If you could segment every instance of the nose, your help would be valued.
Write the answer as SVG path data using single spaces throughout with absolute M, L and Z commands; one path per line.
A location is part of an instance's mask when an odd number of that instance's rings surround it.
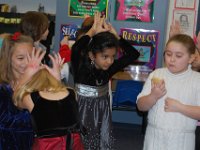
M 113 63 L 114 59 L 113 58 L 109 58 L 108 60 L 107 58 L 107 62 L 109 65 Z
M 28 63 L 28 59 L 27 56 L 25 60 L 24 58 L 24 64 L 27 68 Z
M 175 61 L 175 56 L 173 54 L 170 58 L 170 61 L 173 62 Z

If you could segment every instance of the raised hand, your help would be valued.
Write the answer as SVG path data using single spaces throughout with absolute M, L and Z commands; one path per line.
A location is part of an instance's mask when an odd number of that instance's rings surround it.
M 94 22 L 92 27 L 86 34 L 90 36 L 91 37 L 101 32 L 104 32 L 110 30 L 108 28 L 104 28 L 105 16 L 102 16 L 101 18 L 101 13 L 99 12 L 95 12 L 94 17 Z
M 31 76 L 36 73 L 36 72 L 42 68 L 43 68 L 42 64 L 41 63 L 42 59 L 43 59 L 46 52 L 47 51 L 44 51 L 40 48 L 37 49 L 37 51 L 34 47 L 30 56 L 27 52 L 27 57 L 28 63 L 27 67 L 25 71 L 25 75 L 30 76 Z
M 175 22 L 171 24 L 173 25 L 170 26 L 169 38 L 175 35 L 183 33 L 181 28 L 180 23 L 179 21 L 175 20 Z
M 15 90 L 17 89 L 26 82 L 38 71 L 42 68 L 43 68 L 43 65 L 41 63 L 42 60 L 46 52 L 47 51 L 44 51 L 40 48 L 36 50 L 34 47 L 30 56 L 28 52 L 27 53 L 27 62 L 28 60 L 27 66 L 24 73 L 19 80 L 17 84 L 14 88 Z
M 64 58 L 62 59 L 60 55 L 58 54 L 60 53 L 53 53 L 53 55 L 48 54 L 50 55 L 49 56 L 52 62 L 52 67 L 46 66 L 48 65 L 44 65 L 47 70 L 48 70 L 50 74 L 54 76 L 57 80 L 61 80 L 60 72 L 63 64 L 64 62 Z
M 110 33 L 111 33 L 115 35 L 117 39 L 120 39 L 120 37 L 115 29 L 112 25 L 111 23 L 107 23 L 108 28 Z
M 63 36 L 65 37 L 61 40 L 60 45 L 69 45 L 69 36 Z

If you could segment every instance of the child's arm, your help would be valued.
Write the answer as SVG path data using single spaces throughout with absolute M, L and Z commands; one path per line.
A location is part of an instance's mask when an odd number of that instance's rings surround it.
M 68 38 L 70 37 L 66 36 L 61 40 L 60 45 L 59 53 L 62 59 L 63 57 L 64 59 L 64 63 L 69 62 L 71 59 L 71 51 L 69 47 L 69 42 Z
M 96 12 L 94 16 L 94 21 L 93 25 L 89 31 L 83 36 L 74 43 L 72 47 L 72 51 L 71 60 L 73 71 L 74 74 L 76 74 L 78 67 L 79 69 L 80 60 L 81 62 L 81 57 L 88 53 L 87 48 L 87 47 L 92 37 L 98 33 L 103 32 L 109 30 L 104 28 L 103 29 L 103 24 L 105 19 L 104 15 L 102 18 L 101 15 L 99 12 Z
M 140 53 L 127 41 L 121 37 L 119 41 L 120 50 L 122 51 L 122 56 L 116 60 L 114 62 L 111 66 L 109 70 L 111 76 L 117 72 L 121 70 L 131 64 L 134 63 L 135 60 L 139 57 Z
M 140 97 L 137 101 L 137 106 L 139 110 L 143 111 L 147 111 L 153 107 L 159 99 L 165 95 L 166 94 L 166 90 L 164 80 L 162 80 L 158 83 L 153 83 L 153 81 L 151 81 L 151 84 L 152 86 L 150 94 Z
M 179 21 L 176 20 L 173 24 L 172 22 L 172 25 L 170 27 L 169 38 L 170 38 L 175 35 L 183 33 L 182 32 L 182 31 Z
M 166 97 L 165 104 L 164 108 L 166 112 L 178 112 L 183 114 L 184 115 L 197 120 L 200 120 L 200 106 L 196 106 L 188 105 L 182 103 L 177 100 L 173 99 L 168 97 L 167 99 Z

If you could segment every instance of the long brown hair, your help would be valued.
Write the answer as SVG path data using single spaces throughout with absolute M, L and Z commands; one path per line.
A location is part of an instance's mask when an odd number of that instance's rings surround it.
M 30 43 L 28 44 L 33 45 L 33 40 L 28 36 L 20 35 L 16 38 L 18 39 L 13 39 L 13 36 L 15 35 L 9 34 L 4 38 L 1 49 L 0 56 L 0 83 L 6 83 L 10 84 L 14 79 L 15 81 L 15 77 L 12 70 L 12 56 L 15 50 L 17 44 L 26 43 Z
M 25 35 L 31 36 L 34 41 L 34 42 L 40 40 L 40 39 L 45 32 L 48 28 L 49 27 L 49 23 L 47 15 L 43 13 L 34 11 L 28 11 L 30 12 L 26 12 L 22 18 L 20 24 L 20 31 Z

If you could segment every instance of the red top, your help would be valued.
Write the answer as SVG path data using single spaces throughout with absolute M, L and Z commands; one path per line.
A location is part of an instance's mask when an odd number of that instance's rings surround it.
M 68 45 L 61 45 L 60 50 L 59 48 L 59 53 L 62 59 L 63 57 L 65 59 L 64 62 L 64 63 L 72 61 L 71 60 L 71 51 Z

